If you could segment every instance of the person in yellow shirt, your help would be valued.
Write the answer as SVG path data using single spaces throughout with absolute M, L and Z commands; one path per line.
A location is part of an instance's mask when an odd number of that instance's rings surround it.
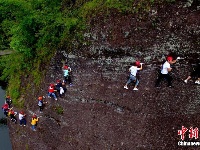
M 34 131 L 36 131 L 36 127 L 39 117 L 38 117 L 35 115 L 33 115 L 31 122 L 33 132 Z

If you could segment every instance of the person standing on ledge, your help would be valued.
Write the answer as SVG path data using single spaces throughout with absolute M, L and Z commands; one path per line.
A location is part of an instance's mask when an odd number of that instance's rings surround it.
M 126 89 L 128 89 L 128 84 L 130 84 L 133 80 L 135 83 L 135 85 L 133 90 L 138 90 L 137 87 L 139 83 L 139 81 L 136 77 L 137 72 L 138 70 L 142 70 L 142 67 L 143 63 L 141 63 L 138 61 L 137 61 L 133 64 L 134 65 L 129 68 L 130 75 L 128 80 L 124 87 Z
M 166 79 L 168 83 L 168 87 L 172 88 L 170 87 L 172 87 L 172 82 L 173 78 L 169 75 L 169 71 L 170 73 L 172 69 L 170 66 L 172 64 L 176 63 L 176 59 L 172 59 L 174 58 L 171 56 L 167 56 L 165 63 L 162 65 L 161 71 L 156 82 L 156 85 L 155 85 L 157 88 L 160 87 L 160 83 L 162 79 Z

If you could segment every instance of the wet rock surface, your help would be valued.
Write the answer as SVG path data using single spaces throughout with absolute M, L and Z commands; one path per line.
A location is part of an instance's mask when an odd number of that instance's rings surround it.
M 45 77 L 41 89 L 25 95 L 26 100 L 25 104 L 26 106 L 27 120 L 31 120 L 31 114 L 35 113 L 40 117 L 36 133 L 30 129 L 30 122 L 25 128 L 11 123 L 9 125 L 14 150 L 23 149 L 31 149 L 35 150 L 42 149 L 46 150 L 87 149 L 166 149 L 172 150 L 179 149 L 194 149 L 194 147 L 182 147 L 177 145 L 180 140 L 180 136 L 176 133 L 183 127 L 199 127 L 200 119 L 198 119 L 200 107 L 200 86 L 194 84 L 192 80 L 187 84 L 182 81 L 188 76 L 193 64 L 199 59 L 200 12 L 197 10 L 191 10 L 182 6 L 186 3 L 180 2 L 176 4 L 170 5 L 159 5 L 148 18 L 141 20 L 137 16 L 129 15 L 113 14 L 105 18 L 101 15 L 90 22 L 91 27 L 85 35 L 85 44 L 79 50 L 75 49 L 70 55 L 64 50 L 60 50 L 52 60 Z M 56 81 L 56 79 L 62 79 L 62 60 L 66 60 L 72 69 L 72 74 L 73 86 L 67 86 L 67 91 L 64 98 L 60 98 L 56 101 L 46 98 L 47 103 L 43 113 L 38 113 L 37 100 L 38 95 L 46 95 L 49 84 Z M 184 59 L 177 62 L 173 67 L 172 75 L 174 88 L 168 88 L 165 82 L 162 82 L 160 90 L 154 87 L 160 63 L 170 51 L 175 52 Z M 135 59 L 145 62 L 143 70 L 138 73 L 140 82 L 138 87 L 139 91 L 133 91 L 133 84 L 130 85 L 128 90 L 122 88 L 127 81 L 128 69 Z M 60 107 L 64 109 L 63 114 L 59 114 L 57 110 Z M 191 140 L 187 138 L 186 141 L 200 141 L 193 139 Z M 90 45 L 86 45 L 89 41 Z

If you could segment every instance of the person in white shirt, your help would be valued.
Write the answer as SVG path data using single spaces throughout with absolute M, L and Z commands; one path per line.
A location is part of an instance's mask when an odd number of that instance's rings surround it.
M 168 83 L 168 87 L 172 87 L 172 80 L 173 80 L 171 76 L 170 77 L 169 73 L 172 69 L 170 65 L 175 63 L 177 61 L 172 59 L 174 58 L 171 56 L 167 56 L 167 60 L 166 61 L 162 66 L 161 72 L 160 73 L 156 82 L 156 87 L 160 87 L 160 83 L 162 79 L 166 79 Z
M 138 70 L 142 70 L 142 63 L 141 63 L 138 61 L 136 61 L 133 66 L 132 65 L 129 69 L 130 75 L 128 80 L 124 87 L 126 89 L 128 89 L 128 84 L 130 84 L 133 80 L 135 83 L 135 85 L 133 90 L 138 90 L 137 87 L 139 83 L 139 81 L 136 77 L 136 75 Z

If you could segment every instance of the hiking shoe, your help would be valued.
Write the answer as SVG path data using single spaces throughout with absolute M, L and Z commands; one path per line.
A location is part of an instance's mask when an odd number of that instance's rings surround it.
M 184 80 L 185 83 L 187 83 L 187 80 Z
M 128 87 L 126 86 L 123 87 L 126 89 L 128 89 Z
M 136 91 L 139 89 L 135 88 L 132 90 Z

